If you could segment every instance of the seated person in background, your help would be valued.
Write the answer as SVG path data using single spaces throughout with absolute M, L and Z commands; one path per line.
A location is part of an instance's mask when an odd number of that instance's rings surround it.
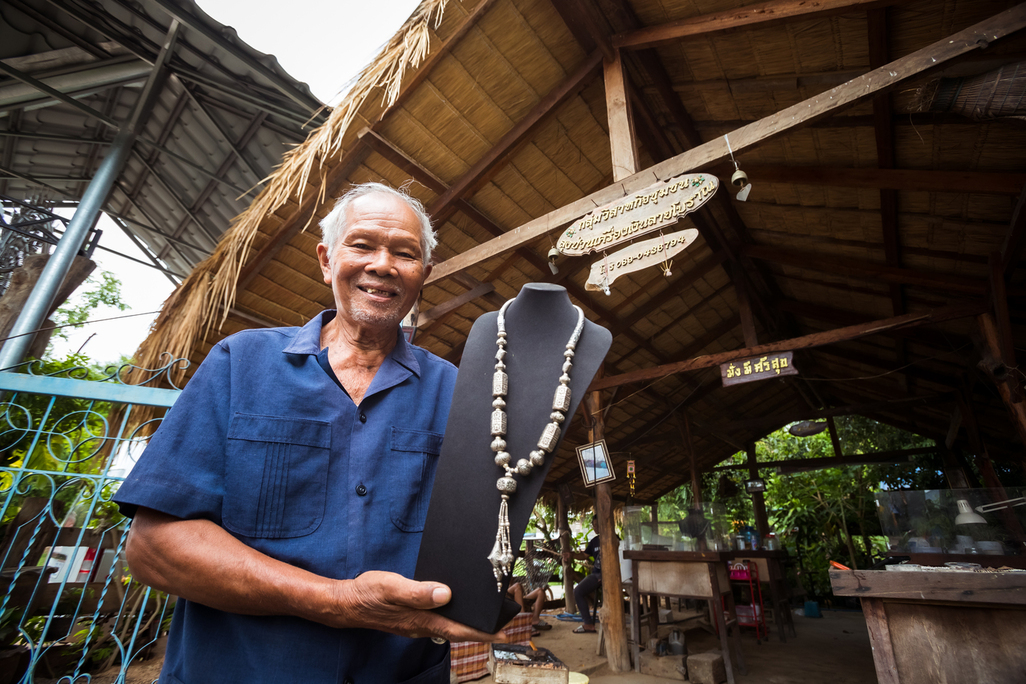
M 564 561 L 573 558 L 579 560 L 594 559 L 589 575 L 580 581 L 574 588 L 574 595 L 577 607 L 581 615 L 583 624 L 573 631 L 577 633 L 592 633 L 596 631 L 592 614 L 589 605 L 588 597 L 597 591 L 601 584 L 601 556 L 600 539 L 597 534 L 588 543 L 583 551 L 571 552 L 564 552 Z M 596 606 L 598 600 L 596 595 Z
M 531 601 L 535 601 L 532 610 L 532 636 L 536 636 L 540 634 L 540 630 L 549 630 L 552 626 L 540 620 L 540 614 L 545 602 L 544 587 L 537 587 L 533 590 L 525 594 L 523 585 L 520 578 L 514 578 L 511 582 L 507 590 L 507 594 L 521 606 L 521 612 L 527 612 L 526 602 Z

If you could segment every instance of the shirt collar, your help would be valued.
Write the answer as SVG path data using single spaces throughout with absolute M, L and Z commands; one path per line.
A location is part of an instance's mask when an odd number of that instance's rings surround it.
M 302 327 L 296 335 L 282 351 L 291 354 L 310 354 L 315 355 L 320 352 L 320 342 L 323 326 L 334 318 L 336 314 L 336 310 L 329 309 L 321 312 Z M 407 341 L 400 327 L 397 331 L 397 343 L 386 359 L 391 359 L 420 377 L 420 364 L 413 353 L 412 346 Z

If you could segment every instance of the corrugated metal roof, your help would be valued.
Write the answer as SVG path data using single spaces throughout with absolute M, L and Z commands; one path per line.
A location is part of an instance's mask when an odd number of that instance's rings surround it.
M 247 46 L 231 27 L 220 25 L 190 1 L 146 0 L 134 3 L 106 0 L 87 4 L 61 0 L 6 0 L 0 8 L 0 63 L 71 97 L 94 112 L 85 111 L 7 73 L 0 73 L 0 194 L 55 207 L 77 204 L 117 132 L 116 125 L 129 119 L 174 18 L 181 23 L 165 83 L 104 209 L 145 246 L 153 262 L 172 274 L 176 282 L 211 252 L 233 218 L 244 210 L 287 149 L 305 138 L 310 126 L 323 121 L 322 105 L 305 84 L 290 77 L 273 58 Z

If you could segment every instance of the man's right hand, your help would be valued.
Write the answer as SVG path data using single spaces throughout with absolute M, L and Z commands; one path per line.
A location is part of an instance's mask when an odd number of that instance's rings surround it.
M 451 641 L 493 642 L 504 637 L 503 633 L 489 634 L 476 630 L 434 613 L 431 609 L 444 605 L 451 599 L 451 591 L 446 585 L 435 582 L 418 582 L 390 572 L 368 571 L 351 580 L 338 581 L 336 592 L 336 613 L 324 615 L 319 621 L 331 626 L 370 628 L 410 637 L 439 637 Z

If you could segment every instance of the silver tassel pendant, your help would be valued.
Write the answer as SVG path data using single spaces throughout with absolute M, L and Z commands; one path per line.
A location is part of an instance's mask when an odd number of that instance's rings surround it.
M 511 547 L 509 531 L 510 527 L 508 516 L 508 495 L 502 494 L 498 517 L 498 528 L 495 543 L 491 552 L 488 557 L 493 567 L 493 573 L 497 582 L 497 590 L 501 592 L 503 578 L 509 576 L 512 569 L 513 555 Z

